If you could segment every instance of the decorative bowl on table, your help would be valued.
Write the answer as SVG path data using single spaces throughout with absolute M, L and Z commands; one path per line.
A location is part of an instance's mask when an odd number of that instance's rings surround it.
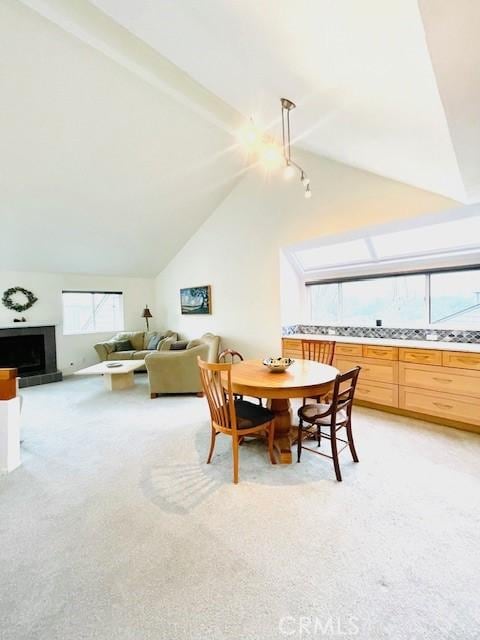
M 294 363 L 294 359 L 287 357 L 278 357 L 274 358 L 270 357 L 263 360 L 263 364 L 272 372 L 278 373 L 286 371 L 289 366 Z

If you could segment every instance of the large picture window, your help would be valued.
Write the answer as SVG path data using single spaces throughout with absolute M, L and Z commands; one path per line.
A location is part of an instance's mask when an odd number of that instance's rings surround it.
M 311 320 L 314 324 L 357 326 L 375 326 L 377 320 L 381 320 L 383 326 L 410 327 L 437 326 L 447 328 L 480 328 L 480 268 L 465 270 L 430 272 L 346 280 L 337 282 L 313 283 L 307 285 L 310 295 Z
M 123 294 L 119 292 L 110 292 L 62 291 L 63 303 L 63 334 L 75 334 L 114 331 L 124 330 L 123 308 Z

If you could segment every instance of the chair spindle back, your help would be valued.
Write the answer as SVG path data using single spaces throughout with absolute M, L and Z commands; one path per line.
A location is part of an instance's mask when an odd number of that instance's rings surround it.
M 311 360 L 328 365 L 332 365 L 335 352 L 335 341 L 307 340 L 302 340 L 302 359 Z
M 204 361 L 198 355 L 197 360 L 200 371 L 200 376 L 203 388 L 208 404 L 212 422 L 223 430 L 231 430 L 235 431 L 237 428 L 235 408 L 232 390 L 231 375 L 231 363 L 208 363 Z M 226 389 L 224 386 L 225 379 L 222 375 L 227 377 Z
M 361 367 L 356 367 L 342 374 L 339 374 L 336 378 L 332 395 L 332 400 L 331 404 L 332 408 L 332 414 L 335 416 L 338 411 L 346 410 L 347 416 L 350 419 L 356 386 Z
M 221 363 L 229 363 L 234 364 L 235 362 L 239 362 L 244 360 L 243 356 L 239 352 L 230 349 L 226 349 L 220 353 L 217 360 Z

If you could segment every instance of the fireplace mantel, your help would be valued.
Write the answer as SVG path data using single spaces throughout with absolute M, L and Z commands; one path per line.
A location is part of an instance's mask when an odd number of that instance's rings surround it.
M 43 324 L 30 322 L 12 322 L 10 323 L 0 324 L 0 329 L 23 328 L 21 327 L 34 328 L 54 327 L 59 326 L 55 323 L 47 323 Z

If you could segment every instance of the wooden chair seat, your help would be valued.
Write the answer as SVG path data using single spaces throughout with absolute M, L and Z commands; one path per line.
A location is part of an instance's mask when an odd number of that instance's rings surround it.
M 311 419 L 313 424 L 330 425 L 331 421 L 330 412 L 331 404 L 317 403 L 315 404 L 308 404 L 303 406 L 299 412 L 303 420 L 310 422 Z M 345 409 L 341 409 L 336 412 L 336 424 L 344 423 L 347 419 L 347 414 Z
M 245 400 L 239 399 L 235 399 L 234 403 L 237 420 L 237 428 L 244 429 L 254 427 L 272 421 L 274 417 L 273 413 L 268 409 Z

